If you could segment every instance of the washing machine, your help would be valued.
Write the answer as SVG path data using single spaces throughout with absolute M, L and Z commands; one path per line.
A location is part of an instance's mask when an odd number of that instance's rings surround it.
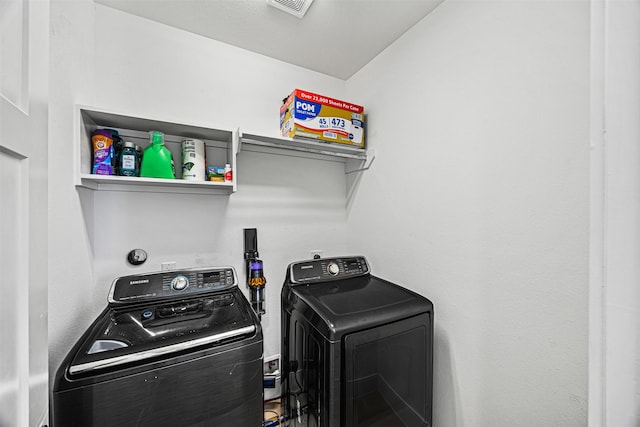
M 263 419 L 263 340 L 260 322 L 238 287 L 237 275 L 233 267 L 216 267 L 144 274 L 121 277 L 113 281 L 108 298 L 108 305 L 72 348 L 56 373 L 52 394 L 51 421 L 53 427 L 122 426 L 261 426 Z
M 291 263 L 288 268 L 281 295 L 282 311 L 282 404 L 287 426 L 333 427 L 337 426 L 396 427 L 432 426 L 433 361 L 433 305 L 430 300 L 397 284 L 372 275 L 367 258 L 359 256 L 309 260 Z

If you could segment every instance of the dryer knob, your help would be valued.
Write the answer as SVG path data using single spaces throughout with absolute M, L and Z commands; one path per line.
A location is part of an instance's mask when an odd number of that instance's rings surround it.
M 187 278 L 184 276 L 177 276 L 172 280 L 171 284 L 171 288 L 174 290 L 179 291 L 183 290 L 187 287 L 189 283 Z
M 339 274 L 340 269 L 339 268 L 338 264 L 332 262 L 328 264 L 327 269 L 330 274 L 334 276 Z

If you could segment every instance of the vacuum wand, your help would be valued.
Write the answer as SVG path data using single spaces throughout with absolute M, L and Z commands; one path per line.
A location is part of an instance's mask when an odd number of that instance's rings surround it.
M 265 304 L 265 291 L 266 279 L 264 276 L 263 264 L 262 260 L 258 259 L 259 255 L 257 248 L 257 230 L 253 228 L 251 229 L 244 229 L 244 237 L 245 249 L 244 256 L 246 264 L 246 270 L 247 284 L 250 289 L 251 297 L 251 305 L 259 318 L 266 313 Z
M 263 266 L 263 262 L 258 259 L 248 259 L 249 268 L 248 279 L 247 279 L 251 292 L 251 303 L 254 310 L 258 315 L 259 317 L 266 312 L 265 307 L 265 292 L 266 278 L 264 277 Z

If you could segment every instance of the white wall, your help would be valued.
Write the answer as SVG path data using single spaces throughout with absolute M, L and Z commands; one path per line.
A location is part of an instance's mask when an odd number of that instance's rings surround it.
M 242 227 L 257 227 L 268 279 L 268 315 L 264 317 L 266 356 L 277 352 L 279 333 L 278 295 L 287 262 L 308 256 L 309 249 L 324 249 L 327 255 L 348 252 L 368 254 L 375 273 L 420 291 L 434 301 L 436 309 L 436 372 L 434 420 L 438 426 L 584 425 L 586 421 L 589 170 L 589 2 L 467 2 L 448 0 L 347 83 L 99 6 L 88 0 L 51 0 L 50 217 L 50 373 L 105 303 L 108 286 L 114 276 L 157 269 L 161 261 L 176 260 L 179 266 L 232 264 L 242 272 Z M 239 155 L 239 192 L 231 196 L 147 195 L 79 190 L 73 186 L 73 105 L 79 103 L 167 119 L 276 135 L 278 101 L 295 86 L 364 104 L 368 111 L 368 144 L 378 152 L 372 169 L 360 175 L 357 191 L 346 212 L 340 165 L 250 153 Z M 607 373 L 609 425 L 633 425 L 638 412 L 638 346 L 637 243 L 626 238 L 636 234 L 637 206 L 625 209 L 637 193 L 637 163 L 634 149 L 638 134 L 636 100 L 627 98 L 637 75 L 637 38 L 623 31 L 637 31 L 637 3 L 611 1 L 610 41 L 609 108 L 612 151 L 608 226 L 613 228 L 606 248 L 613 254 L 609 279 Z M 151 260 L 136 270 L 123 260 L 133 246 L 148 249 Z M 190 224 L 175 220 L 190 211 Z
M 435 369 L 434 426 L 547 426 L 586 425 L 589 229 L 589 2 L 566 1 L 470 2 L 448 0 L 347 82 L 347 97 L 361 101 L 368 109 L 368 142 L 377 155 L 372 169 L 362 175 L 357 193 L 349 207 L 349 250 L 369 255 L 375 273 L 417 290 L 435 303 Z
M 60 1 L 50 1 L 51 38 L 50 43 L 49 174 L 49 373 L 52 379 L 60 362 L 75 341 L 83 332 L 95 316 L 93 309 L 93 296 L 92 253 L 85 216 L 92 216 L 91 205 L 82 205 L 74 185 L 74 145 L 73 107 L 75 103 L 93 104 L 94 5 L 92 0 Z
M 242 131 L 277 136 L 281 100 L 296 86 L 338 97 L 344 93 L 345 82 L 88 2 L 52 1 L 52 23 L 60 21 L 52 33 L 52 87 L 58 88 L 52 99 L 51 200 L 52 232 L 51 245 L 50 338 L 51 374 L 78 337 L 105 306 L 110 282 L 120 275 L 159 270 L 161 261 L 176 261 L 178 268 L 211 265 L 234 265 L 243 282 L 243 228 L 256 227 L 267 280 L 267 315 L 263 317 L 266 356 L 279 353 L 280 320 L 279 295 L 287 263 L 309 257 L 310 249 L 322 249 L 327 255 L 344 253 L 346 246 L 346 195 L 344 166 L 339 163 L 245 152 L 238 155 L 238 192 L 230 196 L 132 193 L 80 190 L 73 187 L 73 136 L 72 115 L 74 102 L 134 115 L 227 129 L 241 127 Z M 147 263 L 137 269 L 126 264 L 126 254 L 133 248 L 143 248 L 150 254 Z

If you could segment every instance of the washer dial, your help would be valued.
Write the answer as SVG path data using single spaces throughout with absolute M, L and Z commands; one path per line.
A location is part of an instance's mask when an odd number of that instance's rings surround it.
M 328 273 L 334 276 L 338 275 L 340 271 L 338 264 L 334 263 L 336 262 L 332 262 L 328 264 L 327 269 Z
M 187 277 L 180 275 L 172 279 L 171 284 L 171 288 L 174 290 L 179 291 L 183 290 L 188 287 L 189 283 Z

